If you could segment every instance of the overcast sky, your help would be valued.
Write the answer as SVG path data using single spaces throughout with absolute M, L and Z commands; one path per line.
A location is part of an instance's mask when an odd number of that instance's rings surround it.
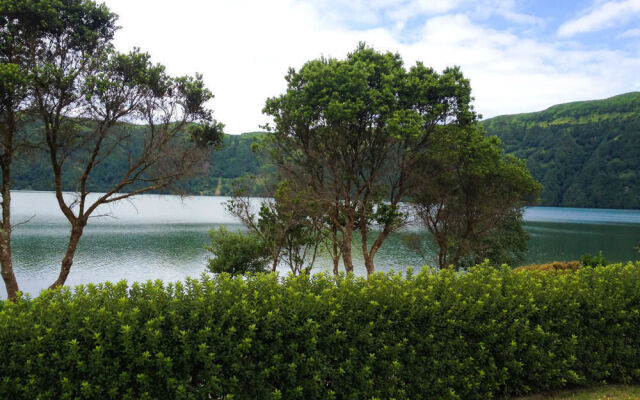
M 123 52 L 135 46 L 150 53 L 154 60 L 165 65 L 171 74 L 202 73 L 208 86 L 216 95 L 210 106 L 215 110 L 215 117 L 226 125 L 226 132 L 233 134 L 256 130 L 268 120 L 261 112 L 266 98 L 282 93 L 287 85 L 283 78 L 289 67 L 300 68 L 306 61 L 323 56 L 343 58 L 362 40 L 377 50 L 399 52 L 408 67 L 418 60 L 439 70 L 457 64 L 471 81 L 476 108 L 485 118 L 497 115 L 541 110 L 551 105 L 571 101 L 602 98 L 631 91 L 640 91 L 640 0 L 590 0 L 582 1 L 560 0 L 325 0 L 106 0 L 107 6 L 118 15 L 121 28 L 116 37 L 116 47 Z

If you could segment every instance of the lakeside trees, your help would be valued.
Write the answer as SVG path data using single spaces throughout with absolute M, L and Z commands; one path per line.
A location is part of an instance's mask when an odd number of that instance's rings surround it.
M 21 2 L 14 0 L 1 0 L 0 5 L 0 166 L 2 174 L 1 190 L 2 202 L 2 216 L 0 231 L 0 259 L 1 271 L 9 299 L 14 299 L 19 288 L 13 269 L 11 254 L 11 236 L 13 227 L 11 219 L 11 190 L 13 182 L 12 167 L 15 159 L 25 147 L 26 143 L 22 130 L 27 119 L 30 106 L 29 96 L 33 81 L 33 76 L 30 72 L 32 61 L 30 51 L 31 44 L 43 36 L 49 34 L 56 29 L 54 13 L 50 3 L 43 2 L 41 10 L 34 2 Z
M 399 206 L 416 182 L 421 156 L 430 146 L 439 127 L 445 125 L 465 126 L 474 122 L 476 117 L 471 105 L 470 86 L 458 68 L 448 68 L 441 74 L 419 63 L 407 71 L 399 54 L 380 53 L 362 44 L 344 60 L 322 58 L 308 62 L 298 71 L 291 69 L 287 75 L 287 90 L 285 94 L 267 100 L 264 112 L 274 118 L 275 126 L 266 137 L 267 147 L 280 177 L 296 183 L 300 189 L 309 190 L 312 199 L 320 204 L 338 235 L 333 236 L 347 272 L 353 272 L 352 239 L 357 232 L 362 238 L 362 252 L 368 274 L 374 273 L 374 256 L 387 237 L 405 223 L 405 214 L 400 211 Z
M 476 124 L 463 128 L 441 127 L 439 138 L 425 154 L 424 162 L 425 174 L 420 175 L 420 182 L 412 190 L 410 200 L 418 221 L 429 231 L 438 247 L 437 263 L 439 268 L 451 266 L 471 266 L 488 259 L 497 266 L 504 263 L 513 264 L 522 261 L 528 236 L 522 227 L 522 209 L 526 201 L 534 202 L 541 186 L 533 179 L 521 160 L 503 154 L 500 141 L 495 137 L 487 137 L 483 129 Z
M 362 44 L 344 60 L 322 59 L 310 61 L 299 71 L 289 70 L 287 93 L 267 100 L 265 113 L 274 117 L 275 127 L 266 137 L 264 143 L 274 162 L 279 180 L 289 186 L 261 210 L 254 231 L 269 245 L 273 270 L 283 258 L 295 275 L 309 270 L 319 247 L 325 245 L 333 257 L 335 273 L 341 257 L 347 272 L 353 272 L 352 238 L 359 234 L 367 274 L 375 272 L 374 258 L 387 237 L 407 222 L 407 213 L 401 209 L 401 203 L 418 196 L 421 187 L 437 187 L 438 169 L 430 166 L 436 150 L 451 155 L 447 132 L 465 132 L 476 129 L 477 117 L 471 105 L 471 87 L 458 68 L 447 68 L 440 74 L 420 63 L 406 70 L 398 54 L 376 52 Z M 111 47 L 116 17 L 105 7 L 86 0 L 42 1 L 46 29 L 33 31 L 24 44 L 24 73 L 7 63 L 3 85 L 5 130 L 11 128 L 11 116 L 21 112 L 37 121 L 35 131 L 40 134 L 40 146 L 50 163 L 58 205 L 72 227 L 59 275 L 52 288 L 65 284 L 83 230 L 98 207 L 148 191 L 177 189 L 177 183 L 203 170 L 211 148 L 221 142 L 222 124 L 215 121 L 205 103 L 213 97 L 199 76 L 170 77 L 161 65 L 151 63 L 149 55 L 136 50 L 122 55 Z M 92 179 L 116 155 L 127 161 L 124 169 L 110 171 L 115 183 L 91 201 Z M 2 262 L 6 288 L 14 294 L 18 288 L 8 263 Z M 13 16 L 10 24 L 29 24 L 36 9 Z M 10 166 L 14 144 L 5 141 L 2 165 Z M 73 182 L 77 194 L 72 198 L 65 195 L 63 182 Z M 3 206 L 9 211 L 9 186 L 4 185 Z M 519 215 L 513 212 L 509 227 L 519 225 Z M 485 235 L 483 243 L 475 253 L 482 253 L 490 242 Z M 122 122 L 146 123 L 133 129 Z M 5 2 L 20 10 L 22 2 Z M 247 211 L 245 221 L 255 221 Z M 10 218 L 3 215 L 3 224 L 9 224 Z M 10 236 L 10 224 L 2 240 Z M 451 172 L 448 166 L 439 173 Z M 504 168 L 491 164 L 488 168 Z
M 0 3 L 1 18 L 0 37 L 0 164 L 2 175 L 1 187 L 2 203 L 2 210 L 0 234 L 0 260 L 1 272 L 7 291 L 9 299 L 13 299 L 19 289 L 13 269 L 11 254 L 11 235 L 12 229 L 10 212 L 11 200 L 11 166 L 16 150 L 16 136 L 19 131 L 18 127 L 21 113 L 24 107 L 28 77 L 24 72 L 24 53 L 18 37 L 23 34 L 22 27 L 14 23 L 11 17 L 11 3 L 4 1 Z
M 354 234 L 360 234 L 364 262 L 368 274 L 375 272 L 374 257 L 387 237 L 406 223 L 408 214 L 400 208 L 402 202 L 414 202 L 418 213 L 440 247 L 439 267 L 443 268 L 457 263 L 464 257 L 483 257 L 498 248 L 513 249 L 524 244 L 520 210 L 524 197 L 535 197 L 538 188 L 522 164 L 513 159 L 503 157 L 497 141 L 487 138 L 477 125 L 477 116 L 473 110 L 470 84 L 457 67 L 445 69 L 441 74 L 419 63 L 407 70 L 398 54 L 380 53 L 362 44 L 344 60 L 322 58 L 307 63 L 298 71 L 291 69 L 286 77 L 287 89 L 284 94 L 267 100 L 264 112 L 274 118 L 275 125 L 266 136 L 265 143 L 280 179 L 290 181 L 299 193 L 309 192 L 308 200 L 317 203 L 329 220 L 335 271 L 337 266 L 336 254 L 341 256 L 346 272 L 353 272 L 352 241 Z M 514 240 L 504 244 L 505 235 L 516 234 Z M 435 211 L 437 220 L 431 220 Z
M 309 193 L 293 191 L 287 180 L 279 183 L 277 189 L 271 191 L 271 196 L 263 199 L 253 199 L 248 196 L 247 180 L 242 184 L 237 184 L 233 198 L 227 202 L 227 212 L 240 220 L 248 230 L 245 240 L 240 239 L 241 233 L 222 235 L 217 231 L 211 229 L 210 234 L 212 246 L 204 247 L 211 251 L 218 258 L 223 257 L 224 249 L 232 247 L 239 243 L 246 243 L 248 248 L 251 244 L 256 250 L 260 247 L 270 260 L 270 271 L 275 272 L 280 263 L 286 265 L 294 276 L 304 273 L 308 274 L 312 268 L 320 246 L 326 240 L 323 236 L 326 229 L 324 216 L 316 209 L 317 203 L 309 200 Z M 211 268 L 217 262 L 211 261 L 209 270 L 216 272 L 217 267 Z M 246 271 L 251 273 L 253 269 L 246 266 Z
M 56 196 L 59 207 L 71 225 L 71 233 L 59 276 L 50 288 L 63 285 L 69 272 L 77 246 L 89 218 L 101 204 L 107 204 L 149 191 L 170 188 L 178 182 L 202 171 L 209 152 L 209 146 L 218 144 L 221 139 L 221 125 L 212 120 L 211 112 L 203 105 L 214 96 L 204 86 L 201 76 L 173 78 L 165 74 L 163 66 L 151 64 L 148 55 L 135 50 L 127 55 L 113 52 L 96 55 L 95 64 L 83 70 L 65 71 L 63 65 L 57 64 L 57 73 L 63 78 L 51 80 L 46 75 L 37 80 L 35 94 L 36 110 L 43 122 L 46 147 L 54 174 Z M 112 186 L 95 200 L 89 201 L 87 183 L 96 167 L 107 160 L 114 151 L 127 154 L 127 167 Z M 45 56 L 42 61 L 48 65 L 84 57 L 81 53 L 65 47 L 63 40 L 57 40 L 51 51 L 51 62 Z M 146 121 L 147 127 L 135 136 L 117 123 L 128 119 Z M 61 183 L 65 174 L 71 175 L 76 183 L 76 196 L 70 199 L 64 197 Z M 80 89 L 73 96 L 57 97 L 55 93 L 72 91 L 72 85 Z M 84 119 L 70 119 L 69 115 L 78 111 Z
M 31 117 L 38 122 L 42 155 L 50 160 L 57 203 L 72 227 L 58 278 L 50 288 L 63 285 L 70 271 L 77 246 L 90 217 L 100 205 L 107 204 L 153 190 L 177 188 L 176 183 L 205 171 L 211 147 L 221 144 L 223 125 L 214 120 L 206 104 L 214 95 L 204 86 L 201 75 L 177 77 L 167 75 L 163 66 L 151 63 L 149 55 L 136 49 L 128 54 L 117 53 L 111 46 L 116 18 L 106 7 L 86 0 L 44 0 L 33 4 L 13 1 L 2 2 L 2 7 L 15 11 L 5 22 L 29 31 L 22 56 L 29 80 L 24 88 L 24 101 Z M 126 167 L 119 176 L 115 170 L 115 183 L 93 201 L 89 198 L 92 177 L 97 168 L 107 163 L 115 153 L 127 160 Z M 15 94 L 3 68 L 3 97 L 10 106 Z M 4 282 L 10 298 L 14 298 L 18 285 L 14 277 Z M 75 182 L 75 196 L 69 197 L 63 193 L 63 181 Z M 12 147 L 6 145 L 1 159 L 3 167 L 10 164 Z M 31 31 L 30 24 L 40 18 L 45 29 Z M 130 129 L 121 122 L 146 123 L 142 129 Z M 3 133 L 4 144 L 9 143 L 8 127 L 12 125 L 6 122 Z M 5 184 L 3 196 L 3 206 L 11 200 Z M 10 121 L 12 115 L 3 105 L 2 118 Z M 10 277 L 10 269 L 3 264 L 3 277 Z

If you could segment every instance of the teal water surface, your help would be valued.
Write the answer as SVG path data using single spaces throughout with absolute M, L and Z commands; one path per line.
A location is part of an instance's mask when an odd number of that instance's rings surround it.
M 81 240 L 67 284 L 72 285 L 125 279 L 130 282 L 160 279 L 166 281 L 182 280 L 188 276 L 196 278 L 205 272 L 208 255 L 203 247 L 208 241 L 207 231 L 212 227 L 224 225 L 231 229 L 242 229 L 235 220 L 225 213 L 223 203 L 229 198 L 200 196 L 182 199 L 176 196 L 158 195 L 142 195 L 129 202 L 124 202 L 97 210 L 98 217 L 91 220 Z M 596 253 L 601 250 L 608 259 L 616 262 L 640 258 L 634 246 L 640 246 L 640 211 L 532 207 L 525 211 L 526 229 L 531 235 L 526 263 L 576 259 L 586 252 Z M 17 226 L 13 234 L 13 254 L 14 266 L 21 290 L 36 295 L 56 279 L 65 249 L 70 227 L 58 209 L 53 194 L 48 192 L 17 191 L 12 194 L 13 224 L 30 219 L 28 223 Z M 403 270 L 410 266 L 418 268 L 433 261 L 433 248 L 424 232 L 413 230 L 391 235 L 376 257 L 376 270 Z M 423 240 L 431 250 L 423 257 L 413 252 L 406 244 L 408 239 Z M 364 273 L 363 262 L 357 251 L 361 245 L 354 242 L 354 256 L 357 272 Z M 320 256 L 315 272 L 329 269 L 331 264 L 328 258 Z M 6 298 L 6 291 L 1 288 L 0 298 Z

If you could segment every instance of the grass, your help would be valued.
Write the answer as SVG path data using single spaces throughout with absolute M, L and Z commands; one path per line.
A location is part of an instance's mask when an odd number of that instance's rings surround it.
M 513 398 L 510 400 L 640 400 L 640 386 L 636 385 L 606 385 L 589 388 L 557 391 L 521 397 Z

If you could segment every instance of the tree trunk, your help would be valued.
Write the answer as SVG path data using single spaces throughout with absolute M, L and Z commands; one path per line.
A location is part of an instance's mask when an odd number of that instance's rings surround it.
M 10 301 L 14 301 L 19 290 L 18 284 L 12 266 L 10 242 L 10 233 L 8 233 L 3 230 L 0 234 L 0 256 L 1 272 L 5 285 L 7 293 L 7 297 Z
M 13 270 L 11 254 L 11 224 L 10 213 L 11 195 L 10 191 L 11 185 L 11 180 L 10 169 L 13 153 L 13 133 L 16 127 L 15 118 L 13 112 L 8 112 L 7 125 L 8 132 L 4 136 L 4 153 L 1 158 L 2 178 L 2 221 L 0 229 L 0 270 L 7 292 L 7 296 L 10 301 L 15 301 L 16 295 L 19 290 L 18 284 Z
M 366 255 L 368 256 L 364 256 L 365 265 L 367 273 L 367 277 L 368 277 L 375 272 L 375 270 L 373 260 L 373 255 Z
M 9 181 L 4 179 L 9 179 L 9 171 L 3 167 L 2 213 L 2 226 L 0 229 L 0 256 L 1 274 L 4 281 L 7 292 L 8 299 L 15 302 L 16 294 L 19 289 L 12 265 L 11 250 L 11 235 L 10 212 L 10 205 L 11 199 Z
M 60 273 L 57 279 L 48 289 L 54 289 L 64 284 L 69 274 L 77 246 L 82 235 L 84 227 L 87 224 L 82 221 L 76 221 L 72 226 L 71 233 L 65 255 L 62 261 Z
M 449 265 L 447 265 L 447 251 L 441 244 L 438 254 L 438 261 L 439 267 L 441 270 L 449 267 Z
M 386 239 L 389 236 L 390 232 L 386 227 L 382 232 L 379 233 L 374 243 L 371 248 L 371 250 L 367 252 L 366 246 L 363 247 L 364 250 L 363 253 L 365 261 L 365 265 L 367 270 L 367 274 L 369 275 L 375 272 L 374 259 L 377 252 L 380 248 L 382 244 Z
M 368 224 L 364 223 L 366 215 L 361 215 L 360 227 L 361 241 L 362 253 L 365 264 L 365 266 L 367 273 L 367 278 L 374 272 L 373 259 L 371 255 L 368 250 L 368 238 L 367 225 Z
M 338 237 L 337 228 L 334 222 L 332 225 L 332 254 L 331 253 L 333 264 L 333 272 L 334 276 L 339 276 L 339 262 L 340 256 L 338 242 Z
M 351 226 L 348 225 L 345 230 L 343 235 L 342 254 L 344 265 L 346 274 L 353 273 L 352 248 L 352 240 L 353 232 L 352 223 Z

